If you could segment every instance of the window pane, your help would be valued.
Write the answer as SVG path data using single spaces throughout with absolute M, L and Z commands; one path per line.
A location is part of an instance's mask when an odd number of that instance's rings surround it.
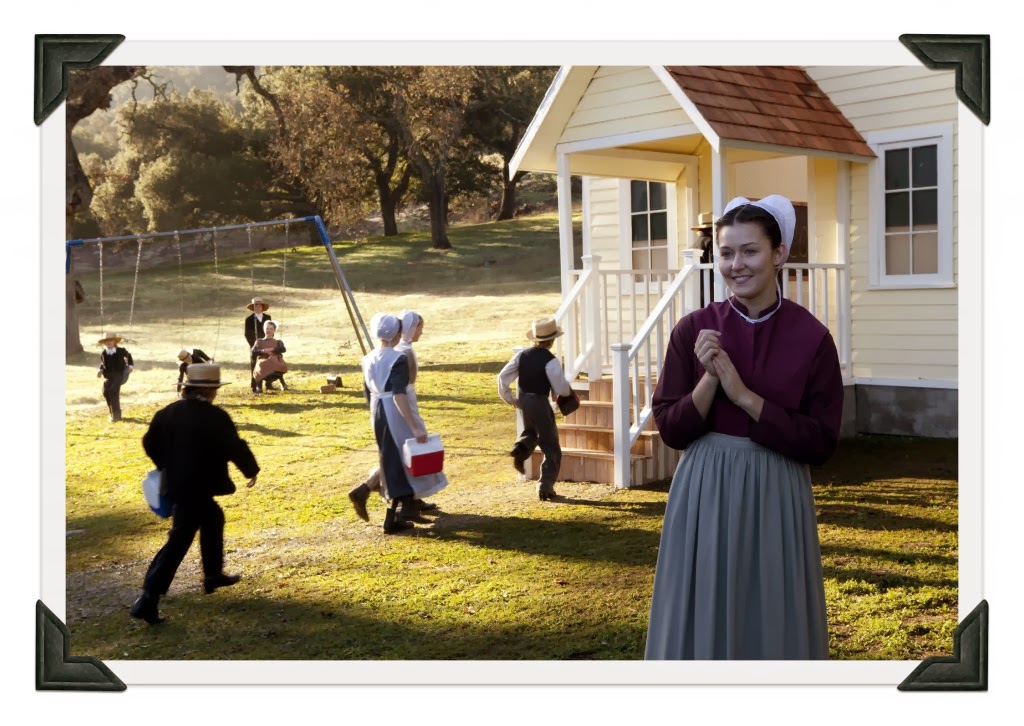
M 931 190 L 916 190 L 912 192 L 912 217 L 914 230 L 925 229 L 937 229 L 937 190 Z
M 908 231 L 910 222 L 910 192 L 894 192 L 885 195 L 885 205 L 886 209 L 885 220 L 886 232 L 893 232 Z
M 910 274 L 910 240 L 909 235 L 897 235 L 886 237 L 886 245 L 885 256 L 886 260 L 885 269 L 885 273 L 889 275 L 901 275 Z
M 936 232 L 914 234 L 912 242 L 913 250 L 912 260 L 913 264 L 913 274 L 938 274 L 938 236 Z
M 651 259 L 652 269 L 663 270 L 668 269 L 668 251 L 667 247 L 651 248 Z
M 632 254 L 632 269 L 637 270 L 650 270 L 650 254 L 648 250 L 644 249 L 642 250 L 634 250 Z
M 645 211 L 648 209 L 647 190 L 647 183 L 643 181 L 631 181 L 631 211 L 636 212 Z
M 639 240 L 645 242 L 649 239 L 648 230 L 648 216 L 642 214 L 632 216 L 632 234 L 631 239 L 635 242 Z
M 885 189 L 905 189 L 910 187 L 909 153 L 909 149 L 898 149 L 885 151 Z
M 663 210 L 667 209 L 666 198 L 666 184 L 659 182 L 650 182 L 650 210 Z
M 650 214 L 650 232 L 652 241 L 667 241 L 667 212 L 658 212 Z
M 913 187 L 920 187 L 937 186 L 937 145 L 914 147 L 912 159 Z

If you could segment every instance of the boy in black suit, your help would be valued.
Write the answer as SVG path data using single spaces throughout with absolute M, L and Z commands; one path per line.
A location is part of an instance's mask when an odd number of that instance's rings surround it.
M 97 341 L 98 345 L 105 346 L 100 355 L 100 362 L 97 377 L 104 377 L 103 394 L 108 407 L 109 417 L 110 422 L 121 421 L 120 391 L 121 387 L 127 380 L 130 373 L 134 369 L 132 356 L 126 349 L 117 345 L 123 338 L 115 334 L 109 334 Z

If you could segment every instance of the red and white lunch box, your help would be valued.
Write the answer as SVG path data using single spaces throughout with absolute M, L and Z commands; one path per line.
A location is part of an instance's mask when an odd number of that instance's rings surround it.
M 429 434 L 427 443 L 418 443 L 415 438 L 407 439 L 403 446 L 403 463 L 407 471 L 413 476 L 417 477 L 437 473 L 443 471 L 444 449 L 440 439 L 440 434 Z

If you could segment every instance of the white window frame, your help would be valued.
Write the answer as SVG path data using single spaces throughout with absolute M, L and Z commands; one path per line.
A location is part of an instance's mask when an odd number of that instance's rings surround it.
M 869 262 L 870 289 L 952 288 L 956 286 L 953 271 L 953 123 L 946 123 L 880 131 L 865 134 L 865 139 L 878 158 L 870 163 L 868 168 Z M 885 242 L 884 155 L 887 150 L 918 146 L 936 143 L 937 182 L 938 270 L 935 274 L 915 274 L 893 275 L 885 273 Z
M 620 269 L 632 269 L 632 235 L 631 181 L 642 181 L 665 184 L 666 189 L 667 225 L 667 270 L 678 269 L 678 187 L 676 183 L 653 179 L 619 179 L 620 247 L 619 251 Z M 643 283 L 636 282 L 634 290 L 639 292 L 643 290 Z

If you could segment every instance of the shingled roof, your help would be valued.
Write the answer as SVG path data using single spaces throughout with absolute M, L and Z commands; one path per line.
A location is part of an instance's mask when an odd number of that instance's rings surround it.
M 829 98 L 801 68 L 789 66 L 665 66 L 668 72 L 703 118 L 721 138 L 773 145 L 871 157 L 875 155 L 863 138 Z

